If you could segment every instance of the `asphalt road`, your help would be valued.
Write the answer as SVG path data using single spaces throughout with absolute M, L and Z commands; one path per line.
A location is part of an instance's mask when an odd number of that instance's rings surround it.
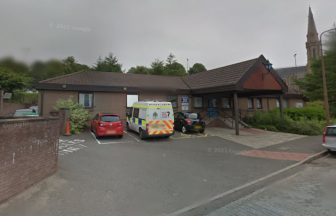
M 13 216 L 21 215 L 28 216 L 34 216 L 38 215 L 49 216 L 67 215 L 76 216 L 105 216 L 109 215 L 118 216 L 143 216 L 160 215 L 173 212 L 198 201 L 212 197 L 218 194 L 259 178 L 296 162 L 293 161 L 275 160 L 242 156 L 237 153 L 250 149 L 249 147 L 216 137 L 193 136 L 175 136 L 169 139 L 154 139 L 143 141 L 139 140 L 135 134 L 129 133 L 122 139 L 105 139 L 95 140 L 90 133 L 84 133 L 79 136 L 62 137 L 60 141 L 60 148 L 59 171 L 53 176 L 23 193 L 0 207 L 0 215 Z
M 224 207 L 209 214 L 208 216 L 232 216 L 236 215 L 245 216 L 287 216 L 291 215 L 300 216 L 313 216 L 318 215 L 331 216 L 335 216 L 336 190 L 336 155 L 329 155 L 328 157 L 322 158 L 305 165 L 304 169 L 296 174 L 260 190 L 246 197 L 229 204 Z

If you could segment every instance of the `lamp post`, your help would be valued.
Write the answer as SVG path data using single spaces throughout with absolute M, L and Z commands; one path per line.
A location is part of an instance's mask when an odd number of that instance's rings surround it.
M 334 29 L 331 29 L 324 31 L 320 34 L 320 52 L 322 71 L 323 89 L 324 102 L 325 114 L 325 115 L 327 126 L 330 122 L 330 116 L 329 107 L 328 94 L 326 77 L 326 73 L 324 57 L 323 50 L 323 45 L 322 41 L 323 37 L 324 34 L 332 31 L 336 31 L 336 28 L 332 28 Z

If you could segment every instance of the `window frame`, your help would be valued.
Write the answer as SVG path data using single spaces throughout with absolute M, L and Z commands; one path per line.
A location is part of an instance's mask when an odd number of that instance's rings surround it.
M 78 103 L 82 105 L 85 109 L 93 109 L 94 107 L 94 92 L 90 92 L 80 91 L 82 92 L 78 92 Z M 91 95 L 90 94 L 92 95 L 91 100 L 91 106 L 85 106 L 85 97 L 84 100 L 84 104 L 81 104 L 80 98 L 81 94 L 87 94 Z
M 193 96 L 193 107 L 196 108 L 203 108 L 203 97 L 199 96 L 195 96 L 194 98 Z M 196 99 L 200 99 L 201 103 L 201 105 L 200 106 L 196 106 L 195 101 L 196 103 Z
M 231 109 L 232 107 L 232 99 L 228 97 L 222 97 L 222 108 L 227 109 Z M 225 99 L 227 99 L 228 105 L 229 106 L 224 106 L 225 104 L 224 103 Z
M 256 109 L 263 109 L 262 98 L 256 98 Z M 259 107 L 258 105 L 258 101 L 260 105 Z
M 247 98 L 248 102 L 247 100 L 247 109 L 251 110 L 254 109 L 254 99 L 252 98 Z M 251 100 L 251 107 L 249 106 L 250 104 L 249 103 Z
M 139 94 L 133 93 L 135 94 L 126 94 L 126 108 L 130 108 L 134 105 L 133 104 L 129 106 L 128 105 L 128 96 L 137 96 L 138 100 L 137 98 L 137 103 L 139 100 Z

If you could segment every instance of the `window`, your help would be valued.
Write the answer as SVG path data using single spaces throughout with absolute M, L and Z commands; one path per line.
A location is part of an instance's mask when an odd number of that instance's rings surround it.
M 133 111 L 133 116 L 134 118 L 138 118 L 139 116 L 139 108 L 134 108 Z
M 229 98 L 222 98 L 222 104 L 223 108 L 231 108 L 231 99 Z
M 108 115 L 104 115 L 106 116 L 101 116 L 101 121 L 106 122 L 115 122 L 120 121 L 119 117 L 118 116 Z
M 127 107 L 132 107 L 133 103 L 138 102 L 138 95 L 127 95 Z
M 93 108 L 93 93 L 79 93 L 79 104 L 83 105 L 85 109 L 86 108 Z
M 203 106 L 203 101 L 202 97 L 194 97 L 193 99 L 194 103 L 194 107 L 197 108 L 202 108 Z
M 326 136 L 336 136 L 336 128 L 334 127 L 328 127 L 326 130 Z
M 254 109 L 254 107 L 253 98 L 248 98 L 248 102 L 247 106 L 248 104 L 248 109 Z
M 296 102 L 295 107 L 298 108 L 303 108 L 303 102 Z
M 168 96 L 167 99 L 170 103 L 171 102 L 173 108 L 176 108 L 177 106 L 177 96 Z
M 262 109 L 262 98 L 256 98 L 256 108 L 258 109 Z

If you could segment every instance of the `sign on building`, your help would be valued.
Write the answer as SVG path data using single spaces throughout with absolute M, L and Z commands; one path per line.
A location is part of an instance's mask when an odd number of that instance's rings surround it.
M 182 111 L 189 111 L 189 96 L 181 96 L 181 107 Z

